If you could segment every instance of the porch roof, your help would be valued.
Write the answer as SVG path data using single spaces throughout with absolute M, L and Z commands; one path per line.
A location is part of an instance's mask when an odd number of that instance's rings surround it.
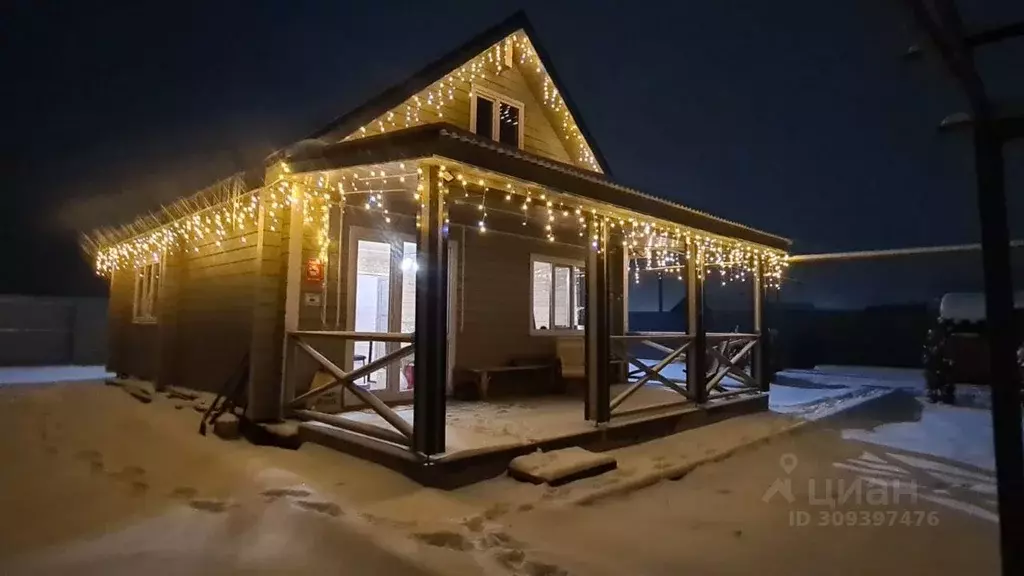
M 486 139 L 446 123 L 438 123 L 415 127 L 380 135 L 315 147 L 301 147 L 286 158 L 291 173 L 333 170 L 348 167 L 433 157 L 445 158 L 587 198 L 713 234 L 751 242 L 782 251 L 789 251 L 791 240 L 730 221 L 659 198 L 613 182 L 598 174 L 545 158 Z

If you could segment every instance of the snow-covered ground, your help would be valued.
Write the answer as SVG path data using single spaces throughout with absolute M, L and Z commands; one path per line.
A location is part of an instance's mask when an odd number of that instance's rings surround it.
M 484 551 L 462 550 L 463 542 L 442 546 L 431 545 L 427 539 L 445 539 L 424 523 L 410 523 L 406 529 L 364 512 L 372 506 L 425 491 L 404 477 L 361 460 L 313 445 L 292 452 L 198 435 L 199 414 L 191 405 L 160 396 L 143 405 L 119 388 L 93 381 L 49 385 L 0 387 L 0 530 L 0 574 L 222 574 L 257 573 L 322 574 L 483 574 L 497 543 Z M 408 504 L 406 515 L 423 508 Z
M 790 430 L 796 421 L 825 419 L 822 430 L 797 436 L 825 439 L 833 445 L 877 446 L 888 466 L 930 470 L 931 475 L 972 480 L 964 490 L 981 495 L 972 515 L 984 517 L 989 482 L 984 479 L 991 438 L 986 412 L 977 408 L 936 406 L 920 402 L 914 377 L 905 372 L 831 367 L 783 375 L 771 388 L 772 411 L 734 418 L 618 451 L 619 471 L 557 488 L 524 484 L 502 477 L 451 492 L 423 488 L 400 475 L 360 459 L 310 444 L 292 452 L 197 435 L 199 414 L 188 404 L 159 395 L 143 406 L 120 389 L 94 382 L 0 388 L 0 461 L 13 464 L 0 467 L 0 574 L 274 573 L 502 574 L 558 575 L 577 565 L 569 558 L 562 564 L 556 537 L 568 538 L 566 550 L 587 548 L 575 534 L 562 530 L 546 543 L 532 528 L 547 522 L 544 510 L 562 508 L 576 522 L 582 495 L 692 462 L 715 460 L 740 446 Z M 741 488 L 763 490 L 777 470 L 762 470 L 732 487 L 732 499 L 721 485 L 687 484 L 688 501 L 708 503 L 708 509 L 675 506 L 655 533 L 671 540 L 673 524 L 691 531 L 715 525 L 714 516 L 727 508 L 735 523 L 748 511 L 759 511 Z M 874 416 L 869 426 L 843 417 L 867 401 L 887 392 L 900 409 L 898 417 Z M 861 467 L 863 447 L 845 454 L 822 453 L 823 467 L 834 461 Z M 640 526 L 663 502 L 638 507 L 629 525 Z M 735 538 L 731 533 L 714 537 L 728 555 Z M 624 569 L 631 563 L 623 556 L 616 564 Z M 659 551 L 671 557 L 671 545 Z M 765 524 L 765 535 L 778 532 Z M 56 372 L 62 379 L 76 372 Z M 678 561 L 668 573 L 678 573 Z
M 977 386 L 957 386 L 958 405 L 932 404 L 925 399 L 925 382 L 920 370 L 892 368 L 844 366 L 822 366 L 811 370 L 780 372 L 778 380 L 790 386 L 772 385 L 773 409 L 777 389 L 789 397 L 802 381 L 811 386 L 831 387 L 823 394 L 857 394 L 859 390 L 896 391 L 902 394 L 912 413 L 912 419 L 880 423 L 868 429 L 852 428 L 843 431 L 843 438 L 940 458 L 994 472 L 995 467 L 989 393 L 988 388 Z
M 900 373 L 894 376 L 883 369 L 870 369 L 866 371 L 845 370 L 840 367 L 827 367 L 823 370 L 797 370 L 779 372 L 770 388 L 769 403 L 771 411 L 807 420 L 817 420 L 842 411 L 885 394 L 898 385 L 913 385 L 906 374 Z M 661 372 L 663 376 L 679 380 L 686 380 L 685 364 L 674 363 L 665 367 Z M 726 388 L 738 387 L 743 384 L 728 376 L 723 381 Z M 657 361 L 645 360 L 646 364 L 653 366 Z M 924 381 L 918 376 L 921 386 Z
M 0 385 L 52 383 L 60 382 L 98 380 L 114 375 L 106 371 L 105 366 L 33 366 L 31 367 L 0 367 Z

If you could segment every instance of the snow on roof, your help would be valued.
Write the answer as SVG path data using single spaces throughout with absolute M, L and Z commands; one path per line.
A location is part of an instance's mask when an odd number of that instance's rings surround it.
M 985 296 L 981 293 L 948 293 L 943 296 L 940 303 L 940 318 L 947 320 L 977 322 L 985 320 L 986 316 L 985 309 Z M 1018 309 L 1024 308 L 1024 292 L 1016 292 L 1014 296 L 1014 307 Z

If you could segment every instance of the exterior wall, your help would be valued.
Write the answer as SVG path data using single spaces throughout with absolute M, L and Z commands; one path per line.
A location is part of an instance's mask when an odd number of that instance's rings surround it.
M 149 380 L 155 380 L 159 370 L 159 329 L 156 323 L 133 323 L 133 302 L 136 270 L 132 269 L 125 269 L 114 272 L 111 277 L 109 312 L 109 356 L 107 367 L 112 372 Z
M 551 243 L 544 239 L 533 239 L 495 233 L 480 234 L 470 228 L 463 233 L 462 265 L 459 278 L 460 294 L 458 325 L 456 341 L 456 363 L 458 367 L 469 368 L 502 365 L 515 358 L 532 357 L 551 357 L 555 355 L 556 336 L 531 335 L 532 306 L 530 288 L 531 274 L 531 254 L 586 261 L 586 248 Z
M 176 282 L 174 293 L 161 293 L 160 307 L 174 313 L 160 316 L 160 328 L 170 334 L 163 341 L 163 350 L 176 360 L 177 370 L 166 373 L 174 384 L 198 390 L 219 391 L 232 376 L 239 371 L 242 360 L 250 344 L 253 315 L 253 283 L 256 278 L 258 231 L 249 229 L 237 233 L 229 232 L 218 248 L 213 235 L 207 235 L 208 244 L 198 246 L 199 251 L 187 250 L 167 260 L 177 261 L 176 274 L 171 273 L 170 267 L 165 268 L 165 281 Z
M 215 235 L 208 235 L 204 244 L 173 250 L 165 255 L 157 306 L 157 321 L 152 323 L 133 323 L 134 270 L 119 270 L 112 275 L 110 288 L 109 325 L 110 339 L 108 368 L 112 371 L 156 382 L 158 386 L 174 385 L 205 391 L 220 391 L 228 379 L 239 370 L 244 355 L 250 345 L 254 315 L 254 289 L 258 275 L 258 230 L 248 229 L 228 233 L 217 247 Z

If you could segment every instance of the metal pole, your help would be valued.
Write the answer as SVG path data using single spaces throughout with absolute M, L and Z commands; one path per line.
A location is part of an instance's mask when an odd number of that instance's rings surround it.
M 979 212 L 981 225 L 986 314 L 992 382 L 992 417 L 995 454 L 1002 563 L 1004 575 L 1024 575 L 1024 549 L 1020 545 L 1020 536 L 1024 526 L 1024 458 L 1021 431 L 1021 396 L 1020 377 L 1016 364 L 1013 312 L 1013 293 L 1006 214 L 1002 141 L 997 138 L 991 119 L 979 118 L 975 126 L 974 139 Z
M 1004 575 L 1024 575 L 1024 549 L 1019 544 L 1019 537 L 1024 528 L 1024 458 L 1021 431 L 1020 380 L 1014 351 L 1013 292 L 1006 210 L 1003 153 L 1003 138 L 1011 135 L 1000 133 L 982 80 L 974 63 L 972 50 L 967 44 L 962 23 L 953 0 L 936 0 L 927 4 L 921 0 L 909 2 L 915 17 L 928 36 L 969 101 L 974 122 L 973 136 L 986 303 L 986 323 L 992 382 L 992 416 L 996 471 L 1002 571 Z
M 707 398 L 706 381 L 706 358 L 707 342 L 703 316 L 704 312 L 703 297 L 703 271 L 698 261 L 698 253 L 696 245 L 691 244 L 688 248 L 687 260 L 687 310 L 688 316 L 687 331 L 692 337 L 692 344 L 687 354 L 687 388 L 693 401 L 699 404 L 705 402 Z
M 442 453 L 445 449 L 445 418 L 447 314 L 446 232 L 444 228 L 444 204 L 438 165 L 425 166 L 424 175 L 427 182 L 421 194 L 422 207 L 417 247 L 416 312 L 416 337 L 413 345 L 415 350 L 413 448 L 426 455 Z

